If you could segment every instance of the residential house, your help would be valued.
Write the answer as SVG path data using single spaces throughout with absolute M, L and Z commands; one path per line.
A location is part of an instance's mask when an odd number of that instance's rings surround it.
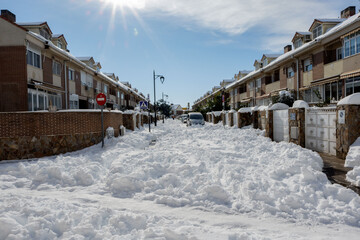
M 132 89 L 120 83 L 116 78 L 114 79 L 101 73 L 101 64 L 94 61 L 93 57 L 75 58 L 69 51 L 67 47 L 68 44 L 63 34 L 53 34 L 47 22 L 16 23 L 16 15 L 7 10 L 1 10 L 0 23 L 0 30 L 3 34 L 0 40 L 0 90 L 2 94 L 0 96 L 0 111 L 29 111 L 46 110 L 51 106 L 60 109 L 90 109 L 96 107 L 95 100 L 96 94 L 103 91 L 107 96 L 108 100 L 106 108 L 118 108 L 121 101 L 120 91 L 130 94 L 134 101 L 131 105 L 127 105 L 124 107 L 131 107 L 138 101 L 145 98 Z
M 306 101 L 311 105 L 320 103 L 333 104 L 345 97 L 355 92 L 360 92 L 360 13 L 356 14 L 355 7 L 349 7 L 341 12 L 340 18 L 328 19 L 315 19 L 310 26 L 308 31 L 297 31 L 292 39 L 293 49 L 291 45 L 284 46 L 284 53 L 280 55 L 264 54 L 261 59 L 255 60 L 254 65 L 255 70 L 240 78 L 236 78 L 234 82 L 225 87 L 226 91 L 230 93 L 232 107 L 269 105 L 272 101 L 272 97 L 277 95 L 282 90 L 287 90 L 293 92 L 297 99 L 302 99 Z M 205 102 L 208 97 L 204 97 L 196 101 L 194 105 Z

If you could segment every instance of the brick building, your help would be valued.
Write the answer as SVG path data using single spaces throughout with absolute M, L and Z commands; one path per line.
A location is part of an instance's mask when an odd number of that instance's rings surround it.
M 46 110 L 51 107 L 58 109 L 92 109 L 96 108 L 95 98 L 97 93 L 102 92 L 107 96 L 106 107 L 112 109 L 133 109 L 140 100 L 146 100 L 144 96 L 134 89 L 121 83 L 115 74 L 109 75 L 101 72 L 101 64 L 90 57 L 74 57 L 67 48 L 68 42 L 63 34 L 54 34 L 46 22 L 18 23 L 14 14 L 7 10 L 1 10 L 0 23 L 0 30 L 2 34 L 0 41 L 0 112 Z
M 255 60 L 254 64 L 255 70 L 250 72 L 246 71 L 235 75 L 235 81 L 224 88 L 229 94 L 231 107 L 237 109 L 243 106 L 254 106 L 269 105 L 272 101 L 272 97 L 278 95 L 281 90 L 293 91 L 297 99 L 301 99 L 306 101 L 311 105 L 320 103 L 331 104 L 336 104 L 339 100 L 356 92 L 360 92 L 360 13 L 356 13 L 355 7 L 349 7 L 341 11 L 340 18 L 328 19 L 314 19 L 314 20 L 307 31 L 296 31 L 292 40 L 292 45 L 288 45 L 284 47 L 284 53 L 276 55 L 272 54 L 264 54 L 261 59 Z M 193 103 L 195 107 L 204 105 L 212 95 L 208 93 Z

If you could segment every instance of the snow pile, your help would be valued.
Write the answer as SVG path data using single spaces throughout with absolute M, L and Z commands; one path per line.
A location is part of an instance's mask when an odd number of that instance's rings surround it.
M 346 180 L 357 186 L 360 187 L 360 138 L 358 138 L 350 147 L 347 156 L 346 155 L 345 167 L 349 167 L 354 168 L 346 174 Z
M 0 239 L 14 239 L 19 238 L 46 239 L 60 238 L 65 239 L 250 239 L 265 239 L 260 230 L 254 234 L 244 231 L 251 218 L 272 222 L 280 220 L 295 223 L 287 228 L 303 225 L 312 226 L 326 224 L 344 229 L 354 225 L 357 231 L 360 226 L 360 197 L 350 190 L 330 183 L 322 172 L 323 163 L 318 154 L 291 143 L 276 143 L 262 136 L 263 131 L 246 128 L 225 128 L 220 124 L 212 124 L 188 128 L 177 121 L 168 120 L 164 124 L 160 123 L 150 134 L 144 127 L 121 138 L 106 139 L 105 148 L 101 150 L 101 144 L 73 153 L 22 162 L 0 164 Z M 278 233 L 273 235 L 273 239 L 305 239 L 294 233 L 289 236 Z M 244 216 L 248 218 L 242 223 L 235 222 Z M 269 225 L 269 229 L 277 228 L 275 223 Z

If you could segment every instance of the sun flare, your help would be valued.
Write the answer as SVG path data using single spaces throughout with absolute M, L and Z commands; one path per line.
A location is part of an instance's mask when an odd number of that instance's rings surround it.
M 145 6 L 145 0 L 103 0 L 106 4 L 110 4 L 114 6 L 115 7 L 125 8 L 138 9 L 143 9 Z

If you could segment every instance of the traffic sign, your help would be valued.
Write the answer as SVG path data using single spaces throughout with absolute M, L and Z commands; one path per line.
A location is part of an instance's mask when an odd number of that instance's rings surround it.
M 148 102 L 146 101 L 140 101 L 140 109 L 144 109 L 144 110 L 148 109 Z
M 96 96 L 96 100 L 98 104 L 98 105 L 103 106 L 106 102 L 106 95 L 102 93 L 100 93 Z

